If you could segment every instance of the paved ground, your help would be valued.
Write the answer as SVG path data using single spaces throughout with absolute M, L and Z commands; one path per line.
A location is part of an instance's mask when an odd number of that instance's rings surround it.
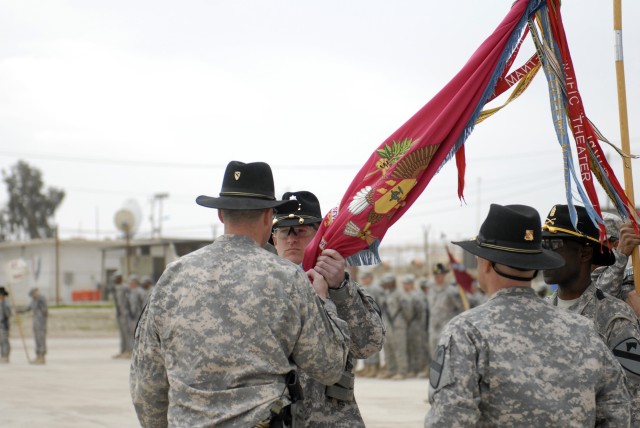
M 118 348 L 118 339 L 114 336 L 96 338 L 68 337 L 55 337 L 48 340 L 47 364 L 43 366 L 29 365 L 20 339 L 12 338 L 11 364 L 0 366 L 0 426 L 13 428 L 32 427 L 61 428 L 122 428 L 139 426 L 130 399 L 128 388 L 129 361 L 111 359 Z M 412 428 L 422 427 L 428 407 L 426 403 L 427 380 L 396 381 L 359 378 L 356 382 L 356 395 L 367 427 L 387 428 L 391 427 Z M 27 338 L 27 345 L 33 350 L 32 338 Z

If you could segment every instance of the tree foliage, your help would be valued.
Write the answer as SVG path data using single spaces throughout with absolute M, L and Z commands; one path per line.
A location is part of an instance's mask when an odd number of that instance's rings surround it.
M 2 171 L 3 179 L 6 185 L 9 198 L 7 205 L 0 213 L 0 238 L 4 240 L 13 239 L 27 239 L 50 238 L 54 236 L 54 228 L 52 224 L 54 214 L 64 199 L 65 194 L 63 190 L 50 187 L 45 190 L 41 171 L 21 160 L 11 167 L 9 172 Z

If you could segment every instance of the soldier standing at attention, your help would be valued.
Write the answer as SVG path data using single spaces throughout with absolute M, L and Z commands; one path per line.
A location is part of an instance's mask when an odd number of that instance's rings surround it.
M 428 324 L 429 328 L 429 346 L 431 353 L 431 357 L 435 356 L 441 332 L 445 325 L 455 316 L 463 312 L 464 308 L 457 288 L 452 286 L 446 279 L 449 271 L 442 263 L 438 263 L 433 266 L 434 285 L 430 289 L 428 294 L 429 320 Z
M 146 301 L 151 293 L 154 284 L 153 279 L 149 276 L 143 276 L 141 280 L 140 286 L 143 291 L 143 295 L 144 303 L 146 303 Z
M 631 308 L 624 302 L 604 292 L 592 282 L 591 271 L 592 265 L 609 266 L 615 264 L 615 256 L 607 246 L 599 242 L 599 231 L 589 217 L 585 207 L 576 206 L 577 216 L 577 229 L 572 225 L 568 205 L 555 205 L 550 211 L 542 227 L 543 246 L 555 252 L 565 260 L 565 264 L 562 268 L 543 270 L 543 276 L 546 284 L 558 284 L 558 290 L 547 299 L 555 306 L 582 315 L 590 319 L 599 335 L 613 353 L 623 368 L 629 382 L 628 386 L 631 397 L 631 422 L 634 427 L 640 427 L 640 331 L 637 318 Z
M 129 328 L 128 332 L 130 336 L 130 343 L 133 344 L 135 330 L 136 326 L 145 304 L 147 295 L 145 290 L 141 287 L 139 279 L 137 275 L 130 275 L 129 280 L 128 307 L 129 317 Z
M 129 316 L 129 287 L 123 283 L 123 276 L 120 271 L 116 271 L 113 275 L 114 289 L 114 299 L 116 314 L 116 318 L 120 335 L 120 352 L 112 357 L 115 358 L 130 358 L 132 347 L 132 335 L 129 334 L 130 327 Z
M 536 295 L 530 284 L 538 270 L 560 268 L 564 263 L 562 256 L 542 247 L 540 216 L 535 209 L 522 205 L 502 206 L 493 203 L 476 240 L 453 243 L 478 257 L 478 282 L 488 297 L 487 302 L 452 319 L 443 331 L 431 368 L 429 396 L 431 407 L 425 420 L 425 427 L 580 427 L 595 426 L 628 427 L 630 422 L 630 403 L 622 369 L 594 330 L 582 316 L 555 308 Z
M 10 318 L 12 314 L 11 307 L 6 297 L 10 295 L 3 286 L 0 289 L 0 363 L 9 363 L 10 349 L 9 335 L 10 325 Z
M 219 197 L 200 196 L 195 200 L 199 205 L 218 209 L 218 218 L 224 223 L 224 234 L 207 246 L 184 256 L 168 266 L 155 286 L 137 327 L 130 373 L 130 390 L 139 421 L 143 427 L 189 427 L 202 426 L 231 427 L 278 426 L 296 415 L 289 405 L 297 391 L 294 371 L 298 368 L 326 385 L 332 385 L 339 381 L 343 373 L 350 344 L 346 324 L 338 318 L 333 304 L 328 298 L 328 284 L 319 273 L 311 268 L 306 274 L 299 267 L 264 249 L 270 235 L 274 210 L 298 207 L 297 201 L 276 201 L 271 167 L 263 162 L 247 163 L 231 161 L 226 168 Z
M 425 318 L 427 311 L 427 304 L 424 298 L 424 293 L 420 290 L 416 289 L 415 282 L 416 282 L 415 275 L 411 274 L 407 274 L 402 279 L 403 291 L 409 296 L 411 307 L 411 316 L 408 322 L 407 331 L 407 348 L 408 370 L 407 377 L 412 378 L 416 377 L 425 369 L 427 356 L 423 353 L 424 349 L 423 339 L 426 326 L 426 322 Z
M 300 426 L 322 428 L 356 428 L 365 426 L 354 395 L 354 377 L 353 370 L 357 359 L 366 358 L 380 351 L 384 338 L 384 327 L 378 306 L 374 301 L 345 270 L 346 266 L 344 258 L 335 250 L 325 249 L 321 254 L 314 269 L 326 279 L 329 289 L 329 299 L 337 306 L 337 315 L 348 324 L 351 346 L 341 379 L 335 384 L 327 386 L 314 379 L 303 370 L 301 374 L 301 382 L 304 394 L 304 422 Z M 273 242 L 279 255 L 297 265 L 301 263 L 304 255 L 304 250 L 315 235 L 318 225 L 322 220 L 319 201 L 313 193 L 306 191 L 286 192 L 282 199 L 295 201 L 295 205 L 289 209 L 280 209 L 273 222 Z
M 31 311 L 33 315 L 33 329 L 36 348 L 36 358 L 33 364 L 45 364 L 46 346 L 46 337 L 48 310 L 46 299 L 40 292 L 38 288 L 34 288 L 30 290 L 29 295 L 32 299 L 28 307 L 18 310 L 18 313 L 23 313 Z
M 402 380 L 406 378 L 408 373 L 407 336 L 407 328 L 413 314 L 413 309 L 409 295 L 397 286 L 395 274 L 388 273 L 383 275 L 381 282 L 382 288 L 386 291 L 382 305 L 382 310 L 387 336 L 384 344 L 385 370 L 379 374 L 378 378 L 389 378 L 395 380 Z
M 379 305 L 381 304 L 382 300 L 383 290 L 375 281 L 373 271 L 367 270 L 359 274 L 359 281 L 364 293 L 369 296 Z M 365 377 L 376 377 L 380 369 L 380 352 L 377 352 L 364 360 L 364 366 L 361 372 L 356 373 L 360 376 Z

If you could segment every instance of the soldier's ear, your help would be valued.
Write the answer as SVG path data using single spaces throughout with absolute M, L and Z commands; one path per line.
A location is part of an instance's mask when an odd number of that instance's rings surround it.
M 581 256 L 581 260 L 584 261 L 588 261 L 590 264 L 593 258 L 593 254 L 594 248 L 590 245 L 583 245 L 582 247 Z

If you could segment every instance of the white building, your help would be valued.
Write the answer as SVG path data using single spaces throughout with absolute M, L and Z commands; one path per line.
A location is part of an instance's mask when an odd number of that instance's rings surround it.
M 167 263 L 210 242 L 206 241 L 164 238 L 151 240 L 134 240 L 127 244 L 124 240 L 102 241 L 79 239 L 60 240 L 50 239 L 43 239 L 15 242 L 0 242 L 0 284 L 8 288 L 16 305 L 23 305 L 29 302 L 28 290 L 35 287 L 39 288 L 51 304 L 66 304 L 77 300 L 83 293 L 100 290 L 110 279 L 113 272 L 119 270 L 126 276 L 131 273 L 139 275 L 148 275 L 157 281 Z

